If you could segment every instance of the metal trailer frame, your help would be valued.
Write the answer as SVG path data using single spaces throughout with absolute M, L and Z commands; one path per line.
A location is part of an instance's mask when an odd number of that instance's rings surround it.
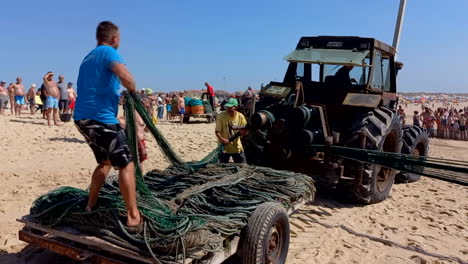
M 158 264 L 160 262 L 147 255 L 144 255 L 139 252 L 127 249 L 111 243 L 95 236 L 85 234 L 69 226 L 54 228 L 46 227 L 36 223 L 32 222 L 30 216 L 26 215 L 16 221 L 24 224 L 24 226 L 19 232 L 19 239 L 27 243 L 82 262 L 86 261 L 95 264 L 122 264 L 126 263 L 143 264 Z M 222 251 L 211 253 L 200 251 L 183 260 L 183 263 L 190 264 L 220 264 L 235 254 L 236 254 L 240 237 L 236 235 L 228 238 L 224 241 L 229 241 L 229 246 Z M 312 200 L 301 199 L 297 202 L 287 211 L 289 216 L 298 210 L 304 205 Z M 290 224 L 297 225 L 291 221 Z M 291 232 L 292 236 L 296 233 Z

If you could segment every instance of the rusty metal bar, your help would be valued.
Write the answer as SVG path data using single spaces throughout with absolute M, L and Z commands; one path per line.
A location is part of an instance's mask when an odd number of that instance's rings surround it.
M 49 238 L 45 238 L 42 236 L 30 233 L 20 229 L 19 234 L 19 239 L 27 243 L 43 248 L 61 255 L 63 255 L 79 261 L 86 261 L 90 262 L 94 264 L 124 264 L 124 263 L 104 257 L 98 254 L 82 249 L 80 249 L 70 245 L 65 245 L 53 239 Z

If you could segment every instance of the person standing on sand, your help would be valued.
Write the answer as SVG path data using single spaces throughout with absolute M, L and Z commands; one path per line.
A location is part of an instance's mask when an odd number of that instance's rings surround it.
M 43 108 L 42 106 L 42 111 L 43 119 L 47 119 L 47 111 L 48 113 L 47 106 L 47 91 L 43 83 L 40 88 L 39 90 L 40 92 L 40 98 L 42 102 Z
M 35 109 L 35 97 L 36 93 L 35 88 L 36 88 L 36 84 L 33 83 L 28 91 L 27 95 L 27 99 L 30 107 L 30 111 L 31 115 L 34 115 L 36 110 Z
M 58 87 L 55 81 L 53 81 L 53 72 L 49 71 L 43 78 L 45 90 L 47 91 L 46 103 L 46 107 L 45 108 L 47 112 L 46 114 L 47 116 L 47 122 L 49 126 L 51 126 L 51 122 L 50 121 L 52 113 L 53 113 L 53 119 L 54 125 L 58 126 L 58 101 L 60 94 L 59 88 Z
M 5 81 L 1 81 L 0 84 L 0 114 L 3 115 L 5 110 L 8 103 L 9 98 L 7 90 L 5 87 Z
M 169 92 L 169 94 L 167 94 L 165 98 L 164 98 L 166 106 L 166 120 L 172 120 L 172 107 L 171 102 L 172 96 Z
M 205 85 L 207 89 L 207 91 L 209 102 L 212 107 L 213 111 L 217 110 L 215 108 L 214 97 L 215 99 L 215 92 L 213 86 L 212 86 L 207 82 L 205 82 Z
M 111 22 L 105 21 L 98 24 L 96 32 L 97 46 L 84 58 L 80 66 L 77 84 L 77 95 L 74 117 L 76 127 L 85 138 L 92 150 L 98 164 L 94 171 L 92 176 L 87 205 L 85 210 L 90 211 L 95 208 L 101 188 L 109 171 L 113 167 L 119 170 L 119 188 L 125 202 L 127 214 L 127 227 L 129 231 L 135 232 L 141 229 L 143 224 L 143 218 L 137 207 L 136 192 L 133 157 L 130 151 L 125 134 L 117 119 L 119 98 L 120 82 L 131 93 L 136 93 L 136 85 L 133 77 L 126 67 L 121 56 L 117 51 L 120 41 L 120 35 L 118 27 Z
M 73 88 L 73 83 L 69 82 L 67 85 L 68 93 L 68 109 L 69 109 L 71 114 L 73 114 L 75 106 L 76 98 L 77 96 L 74 89 Z
M 16 82 L 14 85 L 14 89 L 15 109 L 15 115 L 21 115 L 22 106 L 25 104 L 25 92 L 24 87 L 21 82 L 22 82 L 22 78 L 21 77 L 17 77 Z
M 235 110 L 238 106 L 238 101 L 234 98 L 230 98 L 225 105 L 226 111 L 221 112 L 216 119 L 216 123 L 215 134 L 219 142 L 224 145 L 224 151 L 219 154 L 219 163 L 228 163 L 232 156 L 234 163 L 245 163 L 246 159 L 240 136 L 230 141 L 230 138 L 234 136 L 232 126 L 246 126 L 247 122 L 245 116 L 241 113 Z M 241 128 L 240 133 L 243 136 L 247 134 L 247 130 Z
M 420 118 L 419 113 L 418 111 L 414 111 L 413 120 L 413 125 L 416 126 L 420 127 Z
M 179 95 L 178 100 L 177 98 L 177 103 L 180 116 L 180 126 L 181 124 L 182 126 L 185 113 L 185 105 L 184 94 L 182 91 Z
M 159 120 L 163 120 L 164 112 L 164 101 L 162 97 L 162 94 L 159 94 L 156 100 L 157 102 L 157 116 Z
M 10 109 L 12 116 L 15 113 L 16 107 L 14 95 L 15 95 L 14 87 L 14 83 L 10 83 L 8 87 L 7 88 L 10 104 Z
M 65 113 L 68 109 L 68 89 L 67 85 L 64 81 L 64 75 L 60 75 L 59 77 L 59 81 L 57 83 L 60 93 L 59 102 L 59 110 L 61 114 Z

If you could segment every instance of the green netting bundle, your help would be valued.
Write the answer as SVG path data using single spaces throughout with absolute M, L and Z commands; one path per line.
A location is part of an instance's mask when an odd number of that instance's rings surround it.
M 62 187 L 40 196 L 32 205 L 29 215 L 38 223 L 49 226 L 62 225 L 70 225 L 85 232 L 94 234 L 113 243 L 161 260 L 174 261 L 199 250 L 214 251 L 223 249 L 223 241 L 239 233 L 246 224 L 250 215 L 260 203 L 273 201 L 280 202 L 287 208 L 301 199 L 312 200 L 315 194 L 315 188 L 310 177 L 302 174 L 246 165 L 216 163 L 222 147 L 217 148 L 199 162 L 185 163 L 180 159 L 160 132 L 152 123 L 142 104 L 132 96 L 128 96 L 124 107 L 127 120 L 127 135 L 130 147 L 137 158 L 136 137 L 134 123 L 134 109 L 141 115 L 160 148 L 172 165 L 164 171 L 152 171 L 143 176 L 137 162 L 135 172 L 137 183 L 137 199 L 138 207 L 145 219 L 143 229 L 136 232 L 129 232 L 125 226 L 126 216 L 125 204 L 119 190 L 118 179 L 115 175 L 108 177 L 100 192 L 97 209 L 90 212 L 84 211 L 88 196 L 87 191 L 69 187 Z

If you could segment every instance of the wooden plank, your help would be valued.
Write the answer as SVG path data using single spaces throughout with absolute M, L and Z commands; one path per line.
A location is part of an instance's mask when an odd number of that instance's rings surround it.
M 58 241 L 54 240 L 50 238 L 45 238 L 42 236 L 30 233 L 20 230 L 19 233 L 19 239 L 33 245 L 43 248 L 61 255 L 63 255 L 79 261 L 86 261 L 90 262 L 94 264 L 125 264 L 119 261 L 108 258 L 94 252 L 91 252 L 87 250 L 77 248 L 69 245 L 65 245 Z
M 134 251 L 123 248 L 115 245 L 99 238 L 93 236 L 77 235 L 66 232 L 56 229 L 48 228 L 35 223 L 29 221 L 25 219 L 17 219 L 17 221 L 24 223 L 28 227 L 30 227 L 50 234 L 58 237 L 62 237 L 73 241 L 91 246 L 94 246 L 101 249 L 106 250 L 113 253 L 137 260 L 142 262 L 151 264 L 156 263 L 154 259 L 140 255 L 140 254 Z

